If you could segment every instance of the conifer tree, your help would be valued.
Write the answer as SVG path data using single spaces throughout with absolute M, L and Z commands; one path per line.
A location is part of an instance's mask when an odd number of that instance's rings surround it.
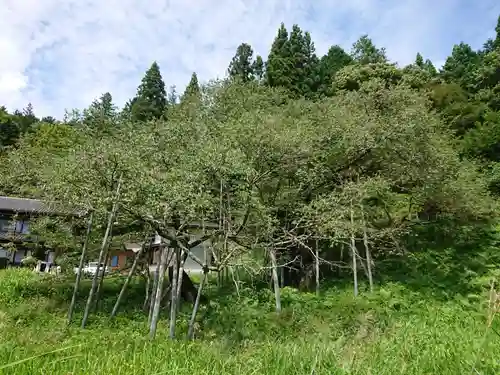
M 251 81 L 254 77 L 253 54 L 254 53 L 252 47 L 246 43 L 241 43 L 237 48 L 235 55 L 232 59 L 229 66 L 228 71 L 230 77 L 239 79 L 243 82 L 247 82 Z
M 182 100 L 197 98 L 201 98 L 201 92 L 198 81 L 197 74 L 193 72 L 190 80 L 182 96 Z
M 416 57 L 415 64 L 415 65 L 421 68 L 424 68 L 424 60 L 421 54 L 419 53 L 418 52 Z
M 132 119 L 139 121 L 146 121 L 160 118 L 164 114 L 167 104 L 167 98 L 165 84 L 161 75 L 160 69 L 157 63 L 153 62 L 150 68 L 146 72 L 139 87 L 138 86 L 137 94 L 131 106 L 131 111 Z
M 257 55 L 252 67 L 254 74 L 256 80 L 260 82 L 264 79 L 265 71 L 265 65 L 263 60 L 261 56 Z
M 272 44 L 266 66 L 266 76 L 267 84 L 272 87 L 290 87 L 290 74 L 293 69 L 290 65 L 290 44 L 288 38 L 288 32 L 283 22 L 281 24 L 278 33 Z

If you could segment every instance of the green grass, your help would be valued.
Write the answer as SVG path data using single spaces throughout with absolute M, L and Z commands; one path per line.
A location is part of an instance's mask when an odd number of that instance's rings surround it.
M 99 315 L 92 315 L 87 329 L 79 329 L 79 323 L 89 281 L 85 281 L 73 325 L 66 327 L 65 315 L 72 288 L 71 281 L 49 277 L 43 278 L 23 270 L 0 270 L 0 374 L 128 374 L 242 374 L 291 375 L 318 374 L 406 374 L 500 374 L 500 338 L 495 332 L 500 332 L 497 322 L 487 331 L 487 288 L 477 287 L 476 294 L 458 295 L 437 298 L 436 294 L 422 293 L 401 281 L 388 281 L 371 296 L 365 291 L 356 299 L 348 287 L 328 288 L 321 297 L 284 288 L 282 292 L 283 313 L 278 317 L 273 310 L 273 294 L 267 289 L 258 290 L 241 284 L 239 297 L 234 291 L 218 292 L 212 284 L 208 291 L 211 302 L 200 310 L 196 341 L 184 341 L 189 311 L 187 307 L 180 315 L 177 332 L 178 340 L 168 340 L 168 318 L 162 316 L 155 342 L 147 340 L 147 320 L 140 310 L 143 287 L 138 279 L 133 282 L 124 307 L 115 321 L 110 322 L 108 316 L 123 279 L 111 278 L 105 283 L 104 298 Z

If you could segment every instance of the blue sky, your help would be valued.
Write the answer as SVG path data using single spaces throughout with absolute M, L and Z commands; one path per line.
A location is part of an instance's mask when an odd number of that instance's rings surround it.
M 224 76 L 229 62 L 238 44 L 246 42 L 252 45 L 256 53 L 266 56 L 281 21 L 290 28 L 294 22 L 311 33 L 319 54 L 324 54 L 330 45 L 338 44 L 349 50 L 353 42 L 363 34 L 368 34 L 379 47 L 385 47 L 391 60 L 404 64 L 411 62 L 418 51 L 440 65 L 449 54 L 454 43 L 464 41 L 478 49 L 488 37 L 493 37 L 497 18 L 500 13 L 500 1 L 494 0 L 264 0 L 0 0 L 0 17 L 2 24 L 0 40 L 0 104 L 11 110 L 23 107 L 31 101 L 38 116 L 51 115 L 61 118 L 65 109 L 85 107 L 103 92 L 110 91 L 119 106 L 133 96 L 145 70 L 155 60 L 159 62 L 166 86 L 175 85 L 180 93 L 195 70 L 201 81 Z

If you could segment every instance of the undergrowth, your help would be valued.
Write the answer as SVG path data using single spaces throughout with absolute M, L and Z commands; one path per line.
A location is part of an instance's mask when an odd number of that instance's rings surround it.
M 0 374 L 7 374 L 215 374 L 219 375 L 230 374 L 361 374 L 500 374 L 500 338 L 496 333 L 500 328 L 495 320 L 488 328 L 488 289 L 484 276 L 475 278 L 476 284 L 464 293 L 429 293 L 427 288 L 417 289 L 408 275 L 408 280 L 387 279 L 372 295 L 362 287 L 362 294 L 355 299 L 348 284 L 330 285 L 320 296 L 310 293 L 302 293 L 290 288 L 283 288 L 281 293 L 283 310 L 278 316 L 274 311 L 274 295 L 269 289 L 253 287 L 242 281 L 236 293 L 235 288 L 218 289 L 212 282 L 207 289 L 209 303 L 201 307 L 196 328 L 196 341 L 185 342 L 190 306 L 184 305 L 179 317 L 176 341 L 168 340 L 168 313 L 163 312 L 155 342 L 147 340 L 147 319 L 141 309 L 145 287 L 140 279 L 133 280 L 117 319 L 110 321 L 109 315 L 123 281 L 123 277 L 109 277 L 104 284 L 103 297 L 97 314 L 92 315 L 87 328 L 82 330 L 79 325 L 90 282 L 85 279 L 78 300 L 74 321 L 69 327 L 66 323 L 66 312 L 72 291 L 72 278 L 37 275 L 27 270 L 2 270 L 0 276 Z

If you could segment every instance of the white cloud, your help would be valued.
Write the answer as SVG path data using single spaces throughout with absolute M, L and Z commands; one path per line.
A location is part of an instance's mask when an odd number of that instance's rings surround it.
M 223 76 L 238 43 L 249 42 L 256 52 L 266 56 L 280 22 L 284 21 L 289 28 L 294 23 L 311 32 L 319 53 L 324 53 L 331 44 L 339 44 L 347 48 L 362 34 L 368 33 L 378 45 L 386 47 L 391 58 L 402 63 L 411 62 L 417 52 L 436 61 L 443 61 L 454 43 L 465 40 L 477 48 L 492 34 L 500 7 L 495 0 L 484 0 L 465 9 L 459 0 L 430 1 L 360 0 L 343 1 L 338 0 L 181 0 L 23 0 L 0 0 L 0 18 L 2 22 L 0 33 L 0 104 L 12 109 L 23 107 L 31 101 L 37 114 L 61 117 L 65 108 L 84 107 L 104 91 L 110 91 L 119 106 L 133 96 L 143 74 L 152 61 L 158 60 L 166 85 L 176 85 L 181 92 L 194 70 L 202 80 Z

